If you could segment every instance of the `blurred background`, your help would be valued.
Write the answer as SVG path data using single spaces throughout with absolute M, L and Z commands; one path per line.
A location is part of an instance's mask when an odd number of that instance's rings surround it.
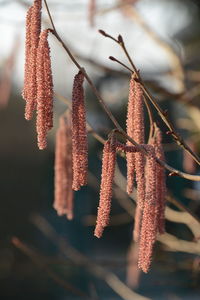
M 0 212 L 0 294 L 1 300 L 16 299 L 24 300 L 41 299 L 55 300 L 74 299 L 151 299 L 160 300 L 199 299 L 200 269 L 200 228 L 196 225 L 194 231 L 190 225 L 200 216 L 200 183 L 190 181 L 177 177 L 168 177 L 167 181 L 170 197 L 177 200 L 187 207 L 195 216 L 189 225 L 168 218 L 166 226 L 168 233 L 179 241 L 177 247 L 167 243 L 169 235 L 156 243 L 151 271 L 146 275 L 140 273 L 136 267 L 137 245 L 132 244 L 132 237 L 134 202 L 124 191 L 125 186 L 126 166 L 123 158 L 118 158 L 118 166 L 116 172 L 110 225 L 100 240 L 94 237 L 93 233 L 99 197 L 102 145 L 89 135 L 89 185 L 75 193 L 74 220 L 69 221 L 64 217 L 59 217 L 53 209 L 54 191 L 54 145 L 59 116 L 66 110 L 67 106 L 60 100 L 61 96 L 71 99 L 72 82 L 77 70 L 54 37 L 49 38 L 51 51 L 55 96 L 54 107 L 54 128 L 48 135 L 48 148 L 43 151 L 38 150 L 35 129 L 35 120 L 27 122 L 24 118 L 24 101 L 21 95 L 23 84 L 25 24 L 26 11 L 33 1 L 17 0 L 0 0 L 0 28 L 1 36 L 0 59 L 0 182 L 1 189 Z M 102 29 L 114 36 L 122 35 L 132 58 L 146 84 L 163 109 L 167 109 L 171 120 L 193 150 L 199 155 L 200 149 L 200 116 L 199 105 L 200 83 L 200 60 L 199 55 L 200 37 L 200 1 L 178 0 L 95 0 L 47 0 L 57 30 L 82 66 L 86 69 L 111 110 L 124 129 L 125 127 L 128 91 L 130 75 L 124 68 L 108 59 L 111 54 L 126 64 L 129 63 L 118 45 L 98 33 L 98 29 Z M 171 137 L 164 134 L 164 148 L 167 161 L 171 166 L 192 174 L 200 174 L 199 166 L 173 142 Z M 88 120 L 96 131 L 105 138 L 113 127 L 90 89 L 86 84 L 85 89 Z M 44 6 L 43 8 L 43 28 L 51 27 Z M 154 110 L 155 119 L 164 133 L 168 131 Z M 179 210 L 173 204 L 167 203 L 171 210 Z M 148 117 L 146 116 L 146 129 L 148 134 Z M 126 292 L 121 285 L 122 281 L 127 287 Z

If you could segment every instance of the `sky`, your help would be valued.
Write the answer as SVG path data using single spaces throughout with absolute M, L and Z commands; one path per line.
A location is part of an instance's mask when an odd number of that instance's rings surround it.
M 95 27 L 91 28 L 88 23 L 88 0 L 49 0 L 48 2 L 58 31 L 65 41 L 77 52 L 105 64 L 119 68 L 107 59 L 110 55 L 117 57 L 124 62 L 126 62 L 124 55 L 117 45 L 111 41 L 102 37 L 97 31 L 100 28 L 110 33 L 115 36 L 122 34 L 126 42 L 128 48 L 138 68 L 143 71 L 154 72 L 165 70 L 168 66 L 169 60 L 167 55 L 143 30 L 138 24 L 124 17 L 122 13 L 118 10 L 114 10 L 109 13 L 97 16 L 95 23 Z M 181 59 L 184 59 L 184 52 L 180 42 L 174 39 L 174 35 L 192 22 L 192 16 L 191 12 L 195 10 L 195 6 L 191 4 L 190 9 L 182 4 L 176 4 L 176 1 L 152 0 L 141 0 L 136 4 L 136 8 L 150 28 L 174 47 Z M 10 53 L 15 37 L 20 38 L 20 47 L 14 77 L 16 83 L 21 88 L 23 81 L 24 55 L 25 20 L 26 12 L 26 8 L 17 1 L 0 0 L 0 30 L 1 34 L 0 63 Z M 60 90 L 65 82 L 70 85 L 72 80 L 69 74 L 73 74 L 76 70 L 58 44 L 52 37 L 50 40 L 53 69 L 55 75 L 56 84 Z M 98 8 L 100 10 L 111 7 L 117 3 L 115 0 L 97 0 Z M 46 20 L 48 19 L 46 13 L 42 14 Z M 89 67 L 91 74 L 96 73 Z M 31 4 L 33 1 L 26 1 Z M 63 66 L 66 61 L 66 67 Z

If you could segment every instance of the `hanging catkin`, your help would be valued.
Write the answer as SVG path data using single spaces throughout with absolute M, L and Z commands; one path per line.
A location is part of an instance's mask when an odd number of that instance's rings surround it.
M 133 124 L 134 128 L 134 137 L 135 141 L 139 144 L 144 144 L 145 140 L 144 123 L 143 99 L 143 94 L 140 83 L 136 81 L 135 86 L 135 101 L 134 120 Z M 135 155 L 135 168 L 136 172 L 137 192 L 137 203 L 140 207 L 142 209 L 144 204 L 145 196 L 145 177 L 144 173 L 145 167 L 145 158 L 143 153 L 138 151 Z
M 27 13 L 26 22 L 26 31 L 25 60 L 25 72 L 24 83 L 23 96 L 26 101 L 25 113 L 25 117 L 28 121 L 32 118 L 33 112 L 36 108 L 37 104 L 37 98 L 36 100 L 37 94 L 36 70 L 37 52 L 38 47 L 41 28 L 41 0 L 35 0 L 33 4 L 29 9 Z
M 165 210 L 166 184 L 166 180 L 165 171 L 164 167 L 157 163 L 156 171 L 157 173 L 157 183 L 156 187 L 157 199 L 157 208 L 156 212 L 158 221 L 158 233 L 162 234 L 163 233 L 165 232 Z M 162 143 L 162 134 L 159 128 L 157 126 L 156 128 L 156 132 L 155 137 L 153 140 L 153 144 L 155 148 L 155 154 L 157 158 L 165 162 L 165 158 Z
M 54 183 L 55 188 L 54 207 L 59 215 L 66 215 L 68 219 L 73 219 L 73 201 L 72 178 L 72 144 L 71 121 L 71 113 L 68 111 L 65 115 L 61 116 L 59 122 L 59 127 L 56 134 L 55 158 L 55 168 L 54 166 L 55 174 L 55 179 L 54 177 L 55 185 Z
M 77 191 L 83 186 L 87 184 L 87 179 L 88 157 L 88 144 L 87 140 L 86 121 L 86 113 L 84 101 L 84 92 L 83 87 L 84 75 L 80 70 L 76 76 L 75 76 L 74 80 L 72 96 L 72 146 L 73 168 L 73 190 Z
M 114 138 L 109 138 L 104 145 L 103 155 L 102 162 L 101 186 L 100 189 L 100 197 L 98 211 L 96 226 L 94 235 L 99 238 L 101 237 L 104 229 L 109 223 L 110 213 L 111 204 L 112 192 L 112 188 L 114 176 L 116 159 L 116 146 Z
M 136 83 L 133 76 L 132 76 L 130 81 L 129 92 L 129 96 L 127 112 L 127 119 L 126 121 L 127 133 L 133 140 L 134 138 L 134 120 L 135 102 L 134 104 L 135 98 L 135 85 Z M 134 177 L 135 167 L 135 154 L 130 152 L 126 154 L 127 164 L 127 193 L 130 194 L 133 192 Z M 127 141 L 127 146 L 132 146 L 132 145 L 130 141 Z
M 129 94 L 128 108 L 127 113 L 127 122 L 126 120 L 127 128 L 127 134 L 139 144 L 144 144 L 144 135 L 145 137 L 144 128 L 144 123 L 143 100 L 143 94 L 140 83 L 136 81 L 135 75 L 133 74 L 130 81 Z M 145 160 L 144 156 L 142 152 L 138 152 L 136 153 L 127 153 L 127 191 L 129 195 L 133 190 L 134 176 L 134 172 L 136 172 L 137 190 L 137 194 L 138 204 L 142 210 L 144 202 L 145 196 L 145 178 L 144 174 Z M 132 145 L 128 140 L 126 145 Z
M 156 212 L 157 206 L 157 201 L 156 186 L 157 174 L 156 169 L 157 165 L 155 159 L 155 150 L 153 146 L 147 144 L 146 148 L 148 152 L 146 170 L 146 178 L 147 178 L 146 182 L 145 199 L 143 212 L 141 228 L 139 242 L 139 253 L 138 264 L 139 268 L 146 272 L 149 270 L 152 258 L 153 247 L 156 240 L 157 230 L 157 216 Z
M 47 29 L 42 32 L 40 36 L 39 46 L 37 52 L 37 67 L 36 71 L 37 79 L 37 119 L 36 123 L 38 140 L 38 145 L 39 149 L 43 149 L 47 147 L 47 142 L 46 138 L 48 131 L 52 128 L 53 124 L 53 86 L 51 66 L 50 55 L 50 49 L 48 43 L 48 36 L 49 30 Z

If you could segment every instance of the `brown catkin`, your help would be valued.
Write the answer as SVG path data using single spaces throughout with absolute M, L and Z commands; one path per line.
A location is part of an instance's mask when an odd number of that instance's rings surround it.
M 126 120 L 127 128 L 127 134 L 139 144 L 144 144 L 144 138 L 145 134 L 144 129 L 144 123 L 143 100 L 143 94 L 140 83 L 136 81 L 135 75 L 133 74 L 130 81 L 129 94 L 128 106 L 127 113 L 127 122 Z M 133 189 L 134 179 L 134 172 L 136 172 L 137 192 L 138 205 L 142 208 L 144 203 L 145 195 L 145 175 L 144 177 L 145 160 L 144 156 L 142 152 L 136 153 L 127 153 L 127 192 L 128 194 L 132 193 Z M 132 144 L 127 140 L 127 146 Z
M 99 238 L 101 237 L 104 229 L 109 223 L 111 204 L 112 192 L 112 188 L 114 176 L 115 169 L 116 155 L 116 147 L 115 142 L 113 138 L 109 138 L 104 145 L 103 155 L 102 162 L 101 186 L 100 191 L 100 197 L 97 218 L 96 225 L 94 235 Z
M 135 101 L 135 87 L 136 83 L 134 79 L 134 76 L 132 76 L 130 82 L 129 91 L 129 95 L 127 113 L 127 122 L 126 120 L 127 133 L 130 137 L 134 139 L 134 121 Z M 130 194 L 133 192 L 134 177 L 135 167 L 135 154 L 133 153 L 128 153 L 126 154 L 127 166 L 127 193 Z M 132 145 L 129 140 L 128 142 L 127 140 L 127 146 L 132 146 Z
M 37 55 L 37 51 L 41 29 L 41 0 L 35 0 L 33 6 L 28 10 L 26 22 L 26 45 L 25 56 L 26 54 L 25 63 L 25 72 L 24 85 L 23 96 L 26 101 L 25 113 L 25 117 L 28 121 L 32 118 L 33 112 L 36 108 L 37 104 L 37 98 L 36 100 L 37 95 L 36 68 Z
M 50 49 L 48 43 L 48 29 L 41 32 L 40 39 L 37 54 L 37 110 L 37 119 L 36 123 L 38 140 L 38 145 L 39 149 L 43 149 L 47 147 L 47 142 L 46 138 L 48 130 L 52 129 L 53 123 L 53 90 L 52 75 L 50 57 Z
M 29 88 L 30 82 L 30 60 L 31 42 L 31 26 L 32 12 L 33 8 L 32 6 L 28 9 L 26 17 L 26 28 L 25 47 L 25 57 L 24 76 L 24 87 L 22 93 L 24 100 L 27 100 L 28 98 Z
M 157 203 L 158 203 L 156 212 L 158 221 L 158 233 L 163 234 L 165 231 L 165 206 L 166 200 L 165 202 L 166 192 L 166 180 L 165 171 L 164 167 L 157 163 L 156 171 L 157 173 L 157 184 L 156 188 L 157 194 Z M 158 127 L 156 129 L 156 135 L 153 141 L 153 144 L 155 148 L 155 154 L 157 158 L 163 161 L 165 161 L 165 157 L 162 144 L 162 133 Z
M 53 205 L 59 215 L 66 215 L 68 219 L 73 219 L 73 201 L 72 178 L 72 143 L 71 120 L 71 113 L 68 111 L 65 115 L 61 116 L 59 122 L 59 127 L 56 134 L 55 163 L 55 176 L 54 180 L 55 184 L 55 192 L 54 203 Z
M 46 103 L 45 107 L 46 111 L 46 124 L 47 130 L 48 130 L 52 129 L 53 125 L 53 79 L 51 67 L 51 63 L 50 50 L 47 38 L 48 38 L 48 31 L 44 40 L 44 44 L 43 47 L 44 51 L 43 56 L 44 54 L 44 75 L 45 93 Z
M 140 235 L 139 246 L 139 250 L 138 267 L 147 273 L 150 267 L 151 262 L 152 258 L 153 247 L 156 239 L 158 224 L 157 216 L 156 212 L 157 206 L 157 199 L 156 188 L 157 184 L 156 182 L 157 178 L 156 165 L 155 154 L 155 150 L 153 146 L 149 145 L 145 147 L 148 152 L 146 170 L 146 179 L 147 177 L 146 183 L 145 198 Z
M 143 94 L 140 83 L 136 82 L 135 85 L 135 101 L 134 120 L 133 124 L 134 128 L 134 137 L 135 141 L 139 144 L 144 144 L 145 140 L 144 116 L 143 105 Z M 145 158 L 143 153 L 138 151 L 135 155 L 135 168 L 136 172 L 137 192 L 137 202 L 141 209 L 142 209 L 144 204 L 145 198 L 145 173 L 144 175 L 145 167 Z
M 73 152 L 72 150 L 73 164 L 73 190 L 77 191 L 83 186 L 87 184 L 87 179 L 88 157 L 88 144 L 87 140 L 86 119 L 86 113 L 84 101 L 84 92 L 83 88 L 84 76 L 80 70 L 76 76 L 75 76 L 74 80 L 72 96 L 72 146 Z

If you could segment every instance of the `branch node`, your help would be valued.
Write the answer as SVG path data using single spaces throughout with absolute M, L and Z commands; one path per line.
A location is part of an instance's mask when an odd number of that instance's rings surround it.
M 171 177 L 174 176 L 178 176 L 180 175 L 176 172 L 174 171 L 168 174 L 170 175 L 167 175 Z
M 166 134 L 169 135 L 173 135 L 175 133 L 172 131 L 167 131 Z

